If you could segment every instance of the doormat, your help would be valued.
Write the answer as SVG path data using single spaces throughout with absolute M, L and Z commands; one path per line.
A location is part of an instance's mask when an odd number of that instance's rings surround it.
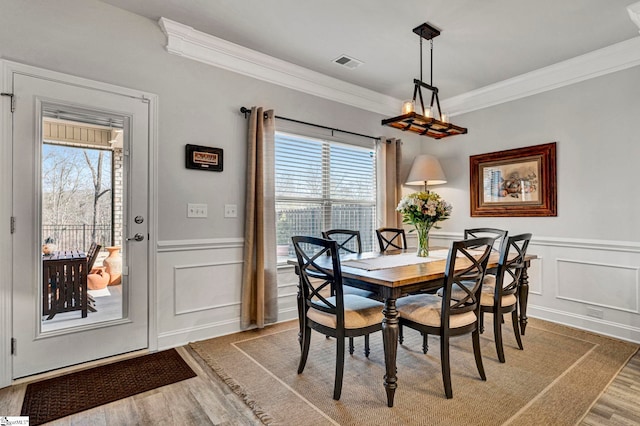
M 175 349 L 164 351 L 125 360 L 29 384 L 27 387 L 21 411 L 21 416 L 29 416 L 30 425 L 38 425 L 140 393 L 190 378 L 195 377 L 196 373 L 190 368 Z

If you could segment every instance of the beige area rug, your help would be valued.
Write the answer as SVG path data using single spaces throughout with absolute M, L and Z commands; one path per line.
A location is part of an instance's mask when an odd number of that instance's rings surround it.
M 297 373 L 300 351 L 297 339 L 297 321 L 278 324 L 262 330 L 250 331 L 190 344 L 207 363 L 254 411 L 264 424 L 299 425 L 501 425 L 573 425 L 580 421 L 603 391 L 638 349 L 637 345 L 531 318 L 523 340 L 525 351 L 518 351 L 510 324 L 504 327 L 506 364 L 499 364 L 495 351 L 491 322 L 486 316 L 487 328 L 481 339 L 483 358 L 487 378 L 486 382 L 480 380 L 475 366 L 470 336 L 462 336 L 452 339 L 451 366 L 454 399 L 445 399 L 441 375 L 438 337 L 429 336 L 430 352 L 425 356 L 421 351 L 421 337 L 417 332 L 405 328 L 405 343 L 398 348 L 398 385 L 393 408 L 387 407 L 385 390 L 383 386 L 384 356 L 380 332 L 371 335 L 371 353 L 368 359 L 362 354 L 363 338 L 356 339 L 356 352 L 345 359 L 345 374 L 341 401 L 332 400 L 336 349 L 335 341 L 313 332 L 308 362 L 302 375 Z

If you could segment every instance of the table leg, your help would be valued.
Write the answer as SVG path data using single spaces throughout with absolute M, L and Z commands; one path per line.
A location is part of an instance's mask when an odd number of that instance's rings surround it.
M 528 319 L 526 314 L 527 310 L 529 287 L 527 268 L 529 264 L 527 262 L 524 267 L 521 274 L 520 281 L 519 293 L 520 321 L 520 331 L 522 335 L 525 335 L 525 330 L 527 325 Z
M 393 407 L 394 397 L 397 386 L 397 369 L 396 364 L 399 328 L 398 325 L 398 312 L 396 308 L 396 298 L 385 298 L 385 305 L 383 310 L 384 318 L 382 322 L 382 330 L 386 372 L 384 379 L 384 385 L 386 389 L 388 403 L 388 407 Z

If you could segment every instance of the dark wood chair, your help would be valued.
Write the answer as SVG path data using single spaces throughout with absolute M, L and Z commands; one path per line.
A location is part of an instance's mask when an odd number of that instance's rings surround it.
M 382 311 L 384 305 L 380 302 L 352 294 L 344 294 L 340 260 L 338 254 L 338 243 L 332 240 L 303 236 L 293 236 L 292 240 L 298 263 L 297 268 L 300 278 L 301 293 L 302 299 L 300 317 L 302 334 L 300 363 L 298 369 L 298 375 L 303 372 L 308 358 L 311 334 L 311 329 L 328 336 L 335 337 L 337 346 L 336 365 L 333 398 L 339 400 L 341 393 L 343 378 L 345 350 L 345 339 L 349 337 L 365 336 L 382 329 L 383 316 Z M 331 258 L 331 268 L 321 267 L 317 264 L 318 258 L 323 257 L 328 253 Z M 331 287 L 335 288 L 335 295 L 325 297 L 326 289 Z
M 464 239 L 469 239 L 486 237 L 490 237 L 495 238 L 494 246 L 493 248 L 494 252 L 499 252 L 502 244 L 507 236 L 508 231 L 500 229 L 494 228 L 473 228 L 469 229 L 464 229 Z M 498 248 L 495 248 L 497 244 Z
M 332 239 L 338 243 L 338 250 L 339 254 L 346 253 L 362 253 L 362 242 L 359 230 L 335 229 L 330 230 L 324 231 L 322 233 L 323 238 L 328 239 Z
M 338 243 L 338 254 L 362 253 L 362 244 L 359 230 L 333 229 L 332 230 L 324 231 L 322 233 L 323 238 L 334 240 Z M 360 296 L 379 300 L 378 296 L 373 292 L 353 287 L 345 286 L 344 291 L 345 294 L 355 294 Z M 365 343 L 364 354 L 368 357 L 370 353 L 369 340 L 369 336 L 365 335 Z M 349 352 L 352 356 L 354 352 L 354 342 L 352 336 L 349 340 Z M 334 291 L 331 295 L 335 295 Z
M 512 325 L 516 341 L 520 350 L 523 350 L 518 317 L 519 288 L 521 274 L 525 267 L 525 256 L 532 234 L 526 233 L 507 238 L 501 246 L 498 268 L 493 282 L 485 278 L 482 290 L 481 297 L 480 330 L 483 331 L 483 313 L 493 314 L 494 338 L 498 358 L 501 363 L 505 363 L 502 334 L 503 315 L 511 312 Z
M 454 242 L 447 258 L 442 297 L 432 294 L 420 294 L 404 297 L 397 300 L 397 307 L 400 317 L 400 331 L 404 325 L 421 332 L 425 339 L 428 334 L 440 336 L 441 367 L 446 397 L 451 399 L 453 395 L 451 383 L 449 345 L 450 337 L 471 333 L 476 365 L 482 380 L 486 380 L 480 349 L 479 326 L 480 302 L 482 283 L 494 240 L 487 237 Z M 452 288 L 457 283 L 465 293 L 465 297 L 455 300 L 451 298 Z M 400 343 L 403 343 L 402 333 L 400 333 Z
M 87 253 L 87 271 L 91 271 L 94 265 L 100 250 L 102 246 L 94 242 L 90 245 L 90 247 Z
M 92 270 L 100 250 L 102 246 L 94 242 L 90 246 L 90 247 L 87 253 L 87 270 L 89 274 L 95 273 Z M 91 312 L 96 312 L 95 304 L 95 300 L 92 296 L 88 294 L 87 296 L 88 300 L 88 310 Z
M 379 245 L 380 252 L 384 253 L 385 251 L 393 249 L 406 249 L 407 247 L 406 235 L 403 228 L 396 228 L 384 227 L 376 230 L 376 234 Z

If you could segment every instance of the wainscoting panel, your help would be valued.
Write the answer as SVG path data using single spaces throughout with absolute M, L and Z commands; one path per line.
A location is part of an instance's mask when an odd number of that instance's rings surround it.
M 638 313 L 638 267 L 615 265 L 565 259 L 557 259 L 557 266 L 558 298 L 608 308 L 635 313 Z
M 229 239 L 174 241 L 163 241 L 158 243 L 157 267 L 158 287 L 158 311 L 159 349 L 186 344 L 191 341 L 199 340 L 239 331 L 243 246 L 243 238 Z
M 590 240 L 538 236 L 534 236 L 529 247 L 529 253 L 537 255 L 538 259 L 531 262 L 531 266 L 528 271 L 530 288 L 529 293 L 527 315 L 622 339 L 640 343 L 640 243 L 624 241 Z M 434 244 L 448 246 L 451 242 L 462 238 L 462 233 L 433 232 L 431 237 Z
M 528 252 L 538 256 L 529 269 L 529 284 L 528 315 L 640 343 L 640 243 L 534 237 Z M 190 342 L 239 331 L 241 275 L 243 239 L 219 239 L 221 240 L 173 241 L 159 243 L 157 259 L 159 348 L 177 346 Z M 284 264 L 278 268 L 278 320 L 283 321 L 297 318 L 297 277 L 292 266 Z M 462 233 L 432 233 L 431 245 L 450 246 L 451 241 L 462 239 Z
M 231 262 L 218 262 L 195 265 L 178 265 L 174 267 L 174 274 L 175 304 L 174 315 L 180 315 L 238 304 L 241 298 L 240 287 L 236 284 L 242 281 L 242 261 L 233 261 Z

